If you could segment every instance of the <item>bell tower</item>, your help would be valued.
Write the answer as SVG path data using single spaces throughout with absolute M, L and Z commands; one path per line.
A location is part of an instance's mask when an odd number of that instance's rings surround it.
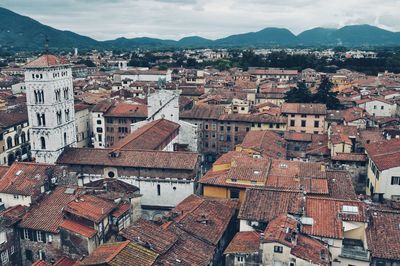
M 31 125 L 32 155 L 36 160 L 36 162 L 45 163 L 55 163 L 64 148 L 69 146 L 73 147 L 76 143 L 75 115 L 74 106 L 74 99 L 72 77 L 72 71 L 68 62 L 61 58 L 51 55 L 45 54 L 25 65 L 25 80 L 27 96 L 27 105 L 29 120 L 29 124 Z

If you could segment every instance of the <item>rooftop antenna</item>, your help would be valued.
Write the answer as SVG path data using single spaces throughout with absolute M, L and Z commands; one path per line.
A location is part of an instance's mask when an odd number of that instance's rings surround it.
M 48 44 L 49 40 L 47 34 L 45 34 L 45 53 L 48 54 L 49 52 L 49 48 Z

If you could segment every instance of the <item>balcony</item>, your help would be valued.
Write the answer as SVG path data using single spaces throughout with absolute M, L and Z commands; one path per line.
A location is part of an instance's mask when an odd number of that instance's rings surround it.
M 369 253 L 368 251 L 364 249 L 362 240 L 347 239 L 343 239 L 342 246 L 341 254 L 340 257 L 357 260 L 362 261 L 369 261 Z

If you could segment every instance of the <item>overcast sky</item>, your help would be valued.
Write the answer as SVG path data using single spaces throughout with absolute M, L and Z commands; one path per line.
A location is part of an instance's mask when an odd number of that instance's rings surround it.
M 0 0 L 0 6 L 10 9 L 15 12 L 28 16 L 50 26 L 64 30 L 70 30 L 100 40 L 112 39 L 123 36 L 128 38 L 141 36 L 154 37 L 165 39 L 179 39 L 185 36 L 197 35 L 208 38 L 214 39 L 237 33 L 256 31 L 266 27 L 286 27 L 296 34 L 304 30 L 318 26 L 329 27 L 339 27 L 352 24 L 369 24 L 395 31 L 400 31 L 400 0 L 271 0 Z

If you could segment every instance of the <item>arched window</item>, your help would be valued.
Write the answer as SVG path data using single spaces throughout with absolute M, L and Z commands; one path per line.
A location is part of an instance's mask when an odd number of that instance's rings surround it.
M 41 148 L 42 150 L 46 149 L 46 142 L 44 137 L 42 137 L 40 138 Z
M 65 120 L 68 121 L 70 120 L 69 109 L 65 110 Z
M 62 116 L 61 111 L 57 111 L 56 116 L 57 114 L 57 123 L 59 126 L 62 122 Z
M 37 115 L 37 125 L 40 126 L 42 125 L 41 120 L 41 116 L 38 112 Z
M 35 104 L 39 103 L 38 102 L 38 93 L 35 89 L 34 93 L 35 99 Z
M 157 184 L 157 195 L 160 196 L 161 194 L 161 189 L 160 184 Z
M 21 135 L 21 143 L 25 143 L 26 141 L 26 136 L 25 132 L 22 132 Z
M 41 116 L 42 120 L 41 118 L 42 122 L 42 125 L 45 126 L 46 126 L 46 123 L 45 114 L 42 114 Z
M 42 90 L 40 91 L 41 97 L 41 103 L 44 103 L 44 91 Z
M 7 139 L 7 148 L 10 149 L 13 147 L 12 140 L 11 136 L 10 138 L 9 136 Z
M 19 139 L 19 135 L 15 134 L 17 135 L 14 135 L 14 140 L 15 146 L 19 145 L 20 143 Z
M 67 134 L 68 133 L 64 132 L 64 145 L 67 145 Z

